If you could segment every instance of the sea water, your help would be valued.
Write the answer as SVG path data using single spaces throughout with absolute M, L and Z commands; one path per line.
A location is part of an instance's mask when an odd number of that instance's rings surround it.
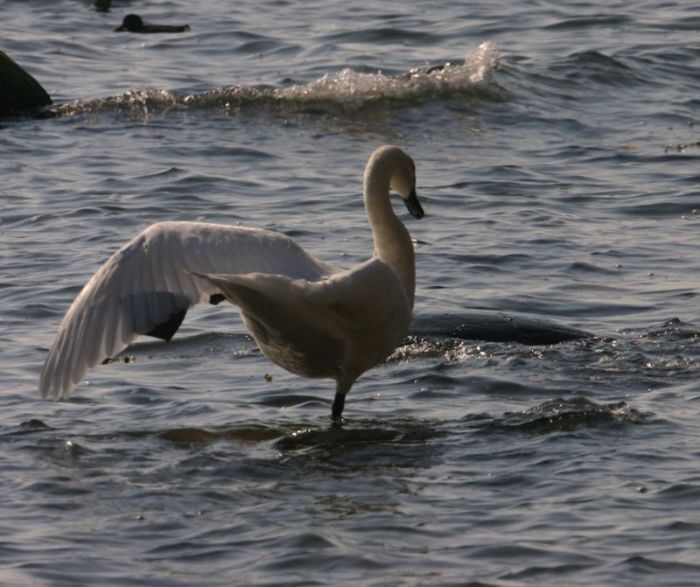
M 55 100 L 49 113 L 0 121 L 0 419 L 0 584 L 17 586 L 442 585 L 697 585 L 700 581 L 700 392 L 699 307 L 700 149 L 700 12 L 694 2 L 337 2 L 113 1 L 109 12 L 98 12 L 88 0 L 1 2 L 3 50 L 39 80 Z M 301 379 L 264 359 L 230 305 L 194 309 L 170 344 L 142 339 L 119 360 L 92 369 L 67 402 L 39 401 L 36 380 L 61 318 L 84 283 L 111 253 L 150 223 L 165 219 L 210 221 L 282 231 L 324 261 L 348 267 L 369 257 L 373 246 L 361 199 L 363 166 L 374 147 L 395 143 L 414 156 L 425 217 L 419 222 L 399 212 L 415 241 L 417 281 L 414 329 L 391 358 L 359 379 L 348 397 L 343 428 L 329 427 L 333 382 Z M 587 333 L 555 343 L 511 337 L 498 329 L 522 319 Z M 191 31 L 178 35 L 137 35 L 111 31 L 131 11 L 156 24 L 190 24 Z M 459 326 L 477 311 L 495 322 L 476 336 Z

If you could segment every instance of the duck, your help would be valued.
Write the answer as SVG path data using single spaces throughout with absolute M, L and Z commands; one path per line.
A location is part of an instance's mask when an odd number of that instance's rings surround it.
M 178 33 L 188 31 L 190 30 L 190 25 L 165 25 L 145 24 L 140 16 L 136 14 L 129 14 L 124 17 L 121 25 L 114 29 L 115 32 L 152 33 Z
M 92 275 L 66 312 L 47 354 L 38 385 L 41 397 L 67 398 L 92 366 L 116 356 L 141 334 L 168 341 L 174 336 L 192 305 L 203 303 L 217 304 L 226 300 L 237 307 L 244 324 L 262 352 L 270 361 L 299 376 L 335 380 L 335 393 L 330 414 L 333 422 L 341 422 L 347 394 L 358 377 L 387 358 L 408 334 L 415 298 L 415 254 L 411 235 L 393 209 L 390 198 L 392 192 L 402 199 L 411 215 L 419 220 L 425 214 L 416 192 L 416 170 L 414 160 L 400 147 L 385 144 L 373 151 L 365 166 L 363 196 L 365 211 L 373 235 L 373 251 L 368 260 L 346 269 L 324 262 L 308 253 L 288 235 L 266 229 L 189 221 L 161 221 L 149 226 L 119 249 Z

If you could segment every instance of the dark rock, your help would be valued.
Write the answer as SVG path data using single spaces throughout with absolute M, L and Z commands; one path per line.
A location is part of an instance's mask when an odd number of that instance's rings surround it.
M 24 70 L 8 56 L 0 50 L 0 117 L 10 116 L 15 114 L 33 111 L 52 104 L 51 98 L 37 80 Z
M 591 337 L 589 333 L 538 317 L 518 314 L 508 314 L 501 312 L 481 310 L 469 310 L 454 314 L 450 314 L 423 316 L 415 315 L 410 333 L 422 336 L 436 336 L 454 338 L 465 340 L 481 340 L 491 342 L 515 342 L 531 345 L 546 345 Z

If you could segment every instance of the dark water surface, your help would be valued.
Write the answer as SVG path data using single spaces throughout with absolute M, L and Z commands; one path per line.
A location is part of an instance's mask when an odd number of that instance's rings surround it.
M 81 586 L 366 585 L 696 585 L 700 583 L 700 332 L 698 236 L 700 225 L 700 10 L 695 2 L 475 2 L 195 2 L 114 2 L 110 13 L 98 13 L 87 0 L 0 2 L 4 50 L 40 80 L 56 101 L 52 117 L 0 121 L 0 367 L 3 384 L 0 437 L 0 584 Z M 329 428 L 332 382 L 305 380 L 278 369 L 261 356 L 230 305 L 193 311 L 172 343 L 140 342 L 126 352 L 131 359 L 95 368 L 67 402 L 39 401 L 36 389 L 39 371 L 62 316 L 84 282 L 110 253 L 151 222 L 164 219 L 203 220 L 270 228 L 287 233 L 324 260 L 350 267 L 371 254 L 371 239 L 360 197 L 363 165 L 372 149 L 385 142 L 400 144 L 415 158 L 426 217 L 418 223 L 401 214 L 416 241 L 418 283 L 414 334 L 389 361 L 361 377 L 347 400 L 345 427 Z M 550 344 L 530 344 L 501 330 L 514 320 L 577 329 L 590 335 Z M 148 22 L 191 25 L 189 34 L 150 36 L 111 33 L 127 12 L 139 12 Z M 475 339 L 459 329 L 476 309 L 495 318 Z

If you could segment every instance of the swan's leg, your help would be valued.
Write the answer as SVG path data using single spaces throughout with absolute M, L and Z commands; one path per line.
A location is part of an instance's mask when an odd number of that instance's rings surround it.
M 332 408 L 332 421 L 339 424 L 342 420 L 342 414 L 344 407 L 346 395 L 353 383 L 348 384 L 342 381 L 337 381 L 336 386 L 336 392 Z
M 345 400 L 345 393 L 341 393 L 340 391 L 336 391 L 334 401 L 332 407 L 332 420 L 335 422 L 339 422 L 342 418 L 342 414 L 344 406 Z

